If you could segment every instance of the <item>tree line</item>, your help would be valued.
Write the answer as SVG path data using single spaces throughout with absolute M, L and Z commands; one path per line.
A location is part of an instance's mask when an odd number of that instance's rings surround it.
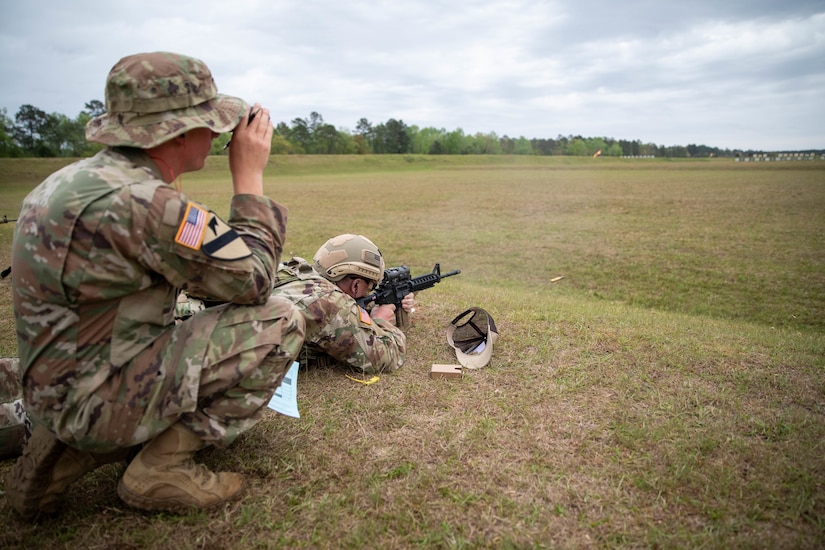
M 753 153 L 692 144 L 684 146 L 663 146 L 652 143 L 603 137 L 559 136 L 555 138 L 534 138 L 499 136 L 494 132 L 467 134 L 460 128 L 451 131 L 405 124 L 402 120 L 391 119 L 375 124 L 363 117 L 358 121 L 354 131 L 336 127 L 324 121 L 322 114 L 313 111 L 308 117 L 275 124 L 272 142 L 272 154 L 375 154 L 486 155 L 551 155 L 620 157 L 624 156 L 689 157 L 727 157 Z M 86 103 L 83 110 L 73 119 L 58 113 L 49 114 L 31 105 L 22 105 L 12 119 L 4 108 L 0 110 L 0 157 L 83 157 L 95 154 L 103 146 L 85 141 L 85 126 L 89 120 L 105 112 L 105 105 L 97 99 Z M 223 147 L 230 135 L 225 134 L 213 141 L 212 154 L 226 154 Z

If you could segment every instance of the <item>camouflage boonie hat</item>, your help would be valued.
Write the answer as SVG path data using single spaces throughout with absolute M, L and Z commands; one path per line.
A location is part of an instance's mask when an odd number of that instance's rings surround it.
M 248 108 L 248 104 L 240 98 L 217 93 L 217 88 L 209 68 L 199 59 L 168 52 L 154 52 L 137 54 L 123 58 L 112 68 L 107 78 L 105 95 L 106 113 L 91 120 L 86 127 L 86 140 L 112 146 L 131 146 L 145 149 L 159 145 L 191 129 L 206 127 L 217 133 L 228 132 L 235 128 Z

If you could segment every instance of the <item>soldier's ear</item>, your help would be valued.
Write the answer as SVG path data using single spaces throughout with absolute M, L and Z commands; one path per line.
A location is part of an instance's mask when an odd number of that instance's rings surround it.
M 354 298 L 358 295 L 358 284 L 360 280 L 356 277 L 347 277 L 346 281 L 347 294 Z

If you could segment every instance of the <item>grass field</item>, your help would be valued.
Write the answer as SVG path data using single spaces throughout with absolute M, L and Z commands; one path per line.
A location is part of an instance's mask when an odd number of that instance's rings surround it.
M 211 467 L 243 472 L 251 485 L 244 499 L 217 511 L 179 516 L 133 512 L 114 493 L 122 465 L 102 467 L 71 487 L 62 514 L 30 525 L 19 521 L 0 498 L 0 548 L 772 548 L 820 548 L 825 546 L 825 161 L 747 164 L 724 160 L 685 160 L 476 157 L 306 157 L 273 157 L 265 182 L 268 194 L 291 209 L 286 254 L 310 257 L 325 238 L 341 232 L 361 232 L 377 241 L 390 265 L 405 264 L 417 275 L 431 270 L 435 262 L 462 273 L 419 295 L 404 368 L 366 387 L 333 370 L 302 371 L 298 381 L 300 420 L 269 413 L 228 450 L 205 450 L 200 458 Z M 431 364 L 457 362 L 443 335 L 448 320 L 471 305 L 486 308 L 501 331 L 491 364 L 458 380 L 429 380 Z M 53 161 L 1 160 L 0 165 L 0 213 L 15 217 L 24 194 L 56 165 Z M 205 171 L 184 175 L 183 190 L 225 215 L 230 193 L 225 158 L 211 158 Z M 8 279 L 0 283 L 0 355 L 16 354 Z M 0 225 L 0 265 L 7 266 L 13 224 Z M 0 462 L 0 476 L 12 466 Z

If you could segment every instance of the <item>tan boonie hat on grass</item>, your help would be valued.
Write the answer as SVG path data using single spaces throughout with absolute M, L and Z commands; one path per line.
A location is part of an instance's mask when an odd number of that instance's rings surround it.
M 86 139 L 112 146 L 131 146 L 145 149 L 159 145 L 192 129 L 206 127 L 217 133 L 229 132 L 235 128 L 248 108 L 248 104 L 240 98 L 219 94 L 210 70 L 202 61 L 188 56 L 168 52 L 139 53 L 125 57 L 114 66 L 107 77 L 105 95 L 106 113 L 91 120 L 86 127 Z
M 459 363 L 464 367 L 470 369 L 476 369 L 486 366 L 492 357 L 493 345 L 499 336 L 494 320 L 486 310 L 476 307 L 472 307 L 455 317 L 447 327 L 446 336 L 448 344 L 454 348 Z

